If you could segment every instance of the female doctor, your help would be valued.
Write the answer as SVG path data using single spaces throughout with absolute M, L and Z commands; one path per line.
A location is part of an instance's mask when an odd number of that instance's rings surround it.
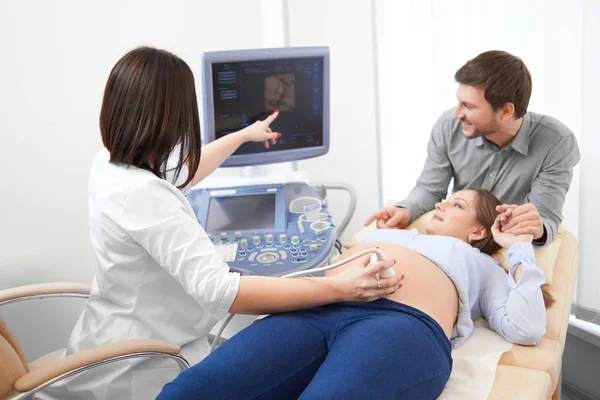
M 198 110 L 193 73 L 185 62 L 167 51 L 144 47 L 128 52 L 112 69 L 106 85 L 100 117 L 100 131 L 105 148 L 94 158 L 89 181 L 90 234 L 97 261 L 91 296 L 69 339 L 66 351 L 67 355 L 97 346 L 122 340 L 147 338 L 160 339 L 182 346 L 182 355 L 193 365 L 209 354 L 207 335 L 213 326 L 228 313 L 255 314 L 277 313 L 341 301 L 371 301 L 394 292 L 399 284 L 397 277 L 377 281 L 375 274 L 395 263 L 387 259 L 367 268 L 368 256 L 360 259 L 348 271 L 334 277 L 287 279 L 240 275 L 229 270 L 196 218 L 182 191 L 196 184 L 213 171 L 245 141 L 264 142 L 267 149 L 281 134 L 270 131 L 269 124 L 276 118 L 276 114 L 201 148 Z M 164 384 L 177 377 L 178 369 L 172 360 L 123 361 L 100 367 L 38 393 L 39 398 L 81 399 L 154 399 Z

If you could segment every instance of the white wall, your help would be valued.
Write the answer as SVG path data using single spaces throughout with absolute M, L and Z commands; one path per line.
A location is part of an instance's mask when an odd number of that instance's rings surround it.
M 600 247 L 598 243 L 600 236 L 600 209 L 598 205 L 600 197 L 600 181 L 598 177 L 600 170 L 600 137 L 598 133 L 598 111 L 600 107 L 600 100 L 598 96 L 600 92 L 600 48 L 598 47 L 600 38 L 600 2 L 593 0 L 583 0 L 583 37 L 582 56 L 583 73 L 582 80 L 583 84 L 582 99 L 582 135 L 580 145 L 582 160 L 580 164 L 581 168 L 580 227 L 580 264 L 577 302 L 586 307 L 600 310 Z
M 20 1 L 0 0 L 0 24 L 3 52 L 0 63 L 0 170 L 3 174 L 0 190 L 0 289 L 26 284 L 55 281 L 89 282 L 93 274 L 94 259 L 88 235 L 87 180 L 92 157 L 101 149 L 98 119 L 105 82 L 114 63 L 129 50 L 140 45 L 150 45 L 167 49 L 184 59 L 195 73 L 197 92 L 200 92 L 201 52 L 207 50 L 262 47 L 262 16 L 260 0 L 149 1 L 145 0 L 49 1 Z M 0 314 L 15 332 L 30 359 L 65 345 L 68 334 L 85 302 L 61 299 L 29 302 L 1 307 Z
M 378 155 L 375 140 L 375 101 L 372 8 L 371 1 L 363 0 L 350 2 L 342 0 L 289 0 L 290 46 L 306 46 L 325 45 L 330 47 L 331 117 L 331 146 L 328 154 L 318 158 L 299 162 L 299 169 L 308 171 L 312 181 L 339 181 L 351 183 L 358 190 L 358 202 L 355 215 L 351 221 L 342 239 L 348 238 L 362 228 L 362 223 L 367 216 L 378 209 L 378 184 L 377 163 Z M 335 220 L 341 222 L 348 204 L 346 194 L 342 192 L 332 192 L 327 196 L 330 200 L 329 208 Z

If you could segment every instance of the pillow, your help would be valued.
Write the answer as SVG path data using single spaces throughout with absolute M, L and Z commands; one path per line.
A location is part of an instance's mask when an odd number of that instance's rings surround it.
M 343 244 L 345 248 L 349 249 L 350 248 L 360 243 L 365 236 L 370 232 L 377 229 L 376 225 L 376 221 L 373 221 L 370 225 L 362 229 L 355 235 Z M 385 207 L 392 206 L 398 202 L 393 200 L 389 200 L 385 203 Z
M 552 284 L 553 269 L 562 243 L 562 224 L 561 224 L 552 242 L 542 246 L 533 246 L 536 259 L 536 263 L 544 273 L 547 284 Z M 355 245 L 360 243 L 366 234 L 376 229 L 376 220 L 368 226 L 364 228 L 344 244 L 344 247 L 349 249 Z M 425 224 L 432 218 L 434 211 L 433 209 L 414 220 L 406 229 L 417 229 L 421 234 L 425 234 L 424 229 Z M 508 258 L 508 251 L 505 249 L 500 249 L 492 255 L 500 264 L 508 273 L 510 266 Z M 389 199 L 386 203 L 386 207 L 391 206 L 397 202 Z

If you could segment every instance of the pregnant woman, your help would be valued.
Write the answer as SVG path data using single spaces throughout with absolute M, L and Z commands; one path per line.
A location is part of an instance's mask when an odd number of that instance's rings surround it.
M 184 373 L 163 388 L 159 400 L 194 398 L 245 399 L 354 399 L 378 398 L 385 399 L 435 399 L 442 391 L 452 370 L 451 348 L 460 346 L 473 331 L 473 319 L 486 317 L 491 328 L 513 343 L 532 345 L 538 344 L 545 332 L 545 296 L 541 288 L 545 281 L 543 273 L 535 264 L 531 235 L 517 235 L 501 232 L 496 205 L 501 204 L 491 192 L 466 190 L 454 193 L 447 202 L 438 203 L 433 217 L 425 227 L 426 235 L 419 235 L 416 230 L 377 230 L 367 235 L 361 244 L 344 253 L 341 260 L 367 248 L 377 247 L 388 257 L 396 260 L 395 268 L 398 276 L 404 276 L 402 290 L 370 303 L 345 302 L 270 316 L 255 323 L 229 340 L 201 363 Z M 490 255 L 501 247 L 507 248 L 511 267 L 508 275 Z M 327 273 L 331 275 L 343 272 L 344 266 Z

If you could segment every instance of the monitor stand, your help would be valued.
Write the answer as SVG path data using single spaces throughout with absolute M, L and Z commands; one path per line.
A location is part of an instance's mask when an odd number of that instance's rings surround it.
M 220 168 L 195 186 L 193 189 L 202 188 L 212 188 L 239 187 L 269 184 L 276 184 L 292 182 L 300 182 L 309 184 L 309 179 L 308 172 L 291 169 L 290 163 L 268 164 L 267 165 L 240 167 L 242 168 Z M 240 172 L 236 173 L 236 169 Z
M 267 171 L 266 167 L 262 166 L 252 166 L 242 167 L 240 171 L 240 177 L 243 179 L 252 179 L 261 178 L 267 176 Z

